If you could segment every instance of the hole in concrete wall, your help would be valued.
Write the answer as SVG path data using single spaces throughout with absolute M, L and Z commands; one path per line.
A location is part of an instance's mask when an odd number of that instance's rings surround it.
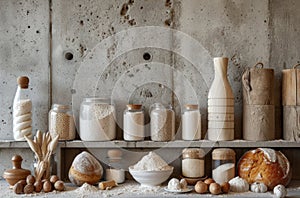
M 143 59 L 147 61 L 149 61 L 151 58 L 151 54 L 147 52 L 146 51 L 143 55 Z
M 71 52 L 67 52 L 66 54 L 65 52 L 65 59 L 68 60 L 72 60 L 73 58 L 73 54 Z

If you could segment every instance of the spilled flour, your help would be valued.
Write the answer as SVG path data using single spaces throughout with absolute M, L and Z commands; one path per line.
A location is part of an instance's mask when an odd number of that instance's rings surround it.
M 82 193 L 86 193 L 97 192 L 98 190 L 98 188 L 94 186 L 87 183 L 84 183 L 83 185 L 75 190 L 75 192 L 82 194 Z

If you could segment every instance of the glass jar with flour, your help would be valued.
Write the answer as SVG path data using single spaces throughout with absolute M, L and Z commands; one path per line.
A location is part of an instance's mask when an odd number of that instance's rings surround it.
M 182 151 L 182 175 L 183 177 L 194 178 L 199 178 L 204 176 L 205 172 L 205 163 L 204 156 L 205 158 L 205 153 L 203 149 L 195 148 L 187 148 Z
M 127 107 L 124 112 L 123 123 L 123 132 L 124 130 L 123 136 L 124 140 L 129 141 L 139 141 L 144 140 L 144 111 L 141 104 L 128 104 Z
M 221 184 L 230 180 L 235 177 L 235 154 L 234 150 L 225 148 L 221 148 L 219 149 L 215 149 L 212 153 L 212 177 L 217 183 Z
M 116 133 L 115 112 L 115 108 L 113 104 L 109 98 L 89 97 L 90 98 L 85 98 L 81 104 L 80 111 L 80 123 L 79 121 L 80 127 L 79 135 L 82 141 L 105 141 L 112 140 L 116 138 Z
M 198 105 L 194 104 L 186 104 L 184 110 L 182 114 L 182 139 L 185 140 L 197 140 L 201 139 L 201 115 L 199 110 Z
M 172 106 L 163 106 L 165 105 L 158 103 L 154 103 L 150 108 L 150 120 L 151 118 L 150 124 L 151 140 L 156 141 L 170 141 L 174 140 L 175 136 L 175 113 L 173 110 Z

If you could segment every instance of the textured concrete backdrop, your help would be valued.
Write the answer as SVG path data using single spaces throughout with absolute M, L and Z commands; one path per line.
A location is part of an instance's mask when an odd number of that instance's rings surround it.
M 242 105 L 241 76 L 245 68 L 254 65 L 257 61 L 262 61 L 266 67 L 274 68 L 276 75 L 276 130 L 279 138 L 281 131 L 280 85 L 281 81 L 281 70 L 290 67 L 299 61 L 300 41 L 298 37 L 300 30 L 300 16 L 298 12 L 300 5 L 300 0 L 253 0 L 249 1 L 241 0 L 127 0 L 30 0 L 0 0 L 0 121 L 0 140 L 12 139 L 12 103 L 16 87 L 16 78 L 20 75 L 28 75 L 30 79 L 30 89 L 34 105 L 33 124 L 34 132 L 38 129 L 47 131 L 47 118 L 49 109 L 52 103 L 72 104 L 72 94 L 76 94 L 79 90 L 73 89 L 73 83 L 81 62 L 98 43 L 121 31 L 136 27 L 151 26 L 158 26 L 182 31 L 198 41 L 204 47 L 202 52 L 195 51 L 187 44 L 170 33 L 168 40 L 170 48 L 192 54 L 200 53 L 203 57 L 199 60 L 204 62 L 209 58 L 217 56 L 226 56 L 230 59 L 228 71 L 228 77 L 233 89 L 235 97 L 235 138 L 241 138 L 242 120 Z M 118 51 L 118 40 L 106 47 L 107 53 L 105 59 L 112 61 L 101 77 L 105 79 L 105 84 L 98 86 L 101 91 L 105 85 L 106 92 L 97 94 L 110 94 L 118 80 L 125 74 L 130 80 L 126 86 L 132 86 L 136 87 L 127 101 L 119 101 L 120 103 L 135 102 L 143 102 L 147 108 L 155 101 L 169 102 L 174 105 L 177 113 L 177 128 L 179 124 L 180 106 L 189 102 L 199 102 L 201 106 L 203 130 L 203 136 L 206 132 L 207 91 L 214 76 L 212 61 L 203 66 L 206 71 L 199 76 L 196 71 L 202 70 L 178 54 L 171 51 L 155 48 L 143 48 L 129 51 L 113 59 Z M 141 65 L 142 71 L 152 70 L 147 73 L 156 75 L 165 81 L 170 87 L 154 82 L 148 82 L 140 86 L 135 86 L 139 81 L 143 80 L 141 69 L 136 69 L 135 65 Z M 189 80 L 197 95 L 196 100 L 190 97 L 192 91 L 187 89 L 180 83 L 183 77 Z M 0 150 L 1 159 L 9 159 L 14 151 Z M 118 122 L 122 125 L 121 117 L 124 106 L 120 105 L 118 109 Z M 156 62 L 172 66 L 168 68 L 156 66 L 150 62 Z M 146 52 L 150 54 L 150 60 L 146 60 L 142 57 Z M 181 94 L 181 102 L 172 90 Z M 89 87 L 88 81 L 82 80 L 84 86 Z M 4 169 L 6 164 L 0 163 L 0 170 Z M 32 154 L 28 151 L 27 157 L 32 159 Z M 203 78 L 208 80 L 208 84 L 203 83 Z M 117 136 L 122 137 L 120 128 Z

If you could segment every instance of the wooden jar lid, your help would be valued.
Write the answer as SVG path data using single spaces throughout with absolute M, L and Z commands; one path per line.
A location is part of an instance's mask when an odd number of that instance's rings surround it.
M 215 160 L 234 160 L 235 158 L 235 154 L 234 150 L 227 148 L 221 148 L 219 149 L 214 149 L 214 151 L 212 153 L 212 159 Z
M 28 87 L 29 82 L 29 78 L 26 76 L 19 76 L 17 80 L 17 82 L 20 87 L 24 89 L 27 89 Z
M 142 108 L 142 105 L 140 104 L 128 104 L 126 105 L 128 109 L 133 110 L 138 110 Z
M 182 152 L 182 156 L 185 160 L 186 158 L 193 159 L 201 159 L 205 157 L 205 153 L 203 149 L 195 148 L 185 148 L 185 150 L 184 148 Z
M 197 110 L 199 106 L 196 104 L 186 104 L 185 107 L 186 109 L 191 110 Z

